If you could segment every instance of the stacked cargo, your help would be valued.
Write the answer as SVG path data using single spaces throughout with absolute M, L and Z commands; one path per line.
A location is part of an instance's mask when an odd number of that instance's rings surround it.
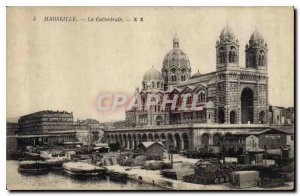
M 232 164 L 221 164 L 219 160 L 217 159 L 205 159 L 197 162 L 194 167 L 194 174 L 183 176 L 183 181 L 192 183 L 201 184 L 217 184 L 227 182 L 231 181 L 230 180 L 230 174 L 232 171 L 236 171 L 236 166 Z
M 149 160 L 151 161 L 146 161 L 144 165 L 144 168 L 147 170 L 158 170 L 162 169 L 163 165 L 164 165 L 164 161 Z
M 162 170 L 160 174 L 165 177 L 168 178 L 177 180 L 177 175 L 175 170 L 173 169 L 164 169 L 166 170 Z
M 194 174 L 193 164 L 186 162 L 178 162 L 173 164 L 173 169 L 165 169 L 161 171 L 161 175 L 165 177 L 178 180 L 182 180 L 186 175 L 190 175 Z M 169 167 L 167 162 L 167 164 L 164 165 L 165 168 Z
M 245 188 L 256 187 L 258 186 L 260 182 L 259 173 L 258 171 L 235 171 L 237 172 L 232 172 L 232 180 L 231 185 L 236 188 Z

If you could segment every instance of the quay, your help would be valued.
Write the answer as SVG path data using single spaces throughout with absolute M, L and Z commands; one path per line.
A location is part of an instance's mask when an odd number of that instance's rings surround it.
M 149 170 L 141 169 L 141 167 L 135 167 L 125 166 L 113 165 L 111 166 L 106 166 L 106 168 L 110 171 L 119 172 L 128 174 L 128 178 L 135 181 L 142 183 L 150 184 L 164 188 L 166 188 L 172 190 L 217 190 L 215 191 L 222 190 L 240 190 L 242 189 L 237 189 L 230 186 L 230 183 L 217 184 L 207 185 L 190 183 L 184 182 L 180 180 L 169 179 L 164 177 L 160 175 L 160 170 Z M 282 187 L 270 188 L 271 189 L 257 187 L 247 188 L 247 190 L 277 190 L 275 189 L 282 190 L 292 190 L 294 185 L 293 182 L 288 182 L 286 186 Z
M 128 174 L 129 179 L 137 181 L 141 183 L 145 183 L 150 184 L 164 188 L 166 188 L 172 190 L 212 190 L 211 188 L 215 186 L 216 185 L 203 185 L 184 182 L 182 181 L 165 178 L 164 177 L 160 175 L 160 170 L 146 170 L 142 169 L 139 167 L 134 167 L 124 166 L 115 165 L 111 166 L 107 166 L 106 168 L 111 171 L 119 172 Z M 219 190 L 230 189 L 224 184 L 223 184 L 218 186 L 215 190 Z

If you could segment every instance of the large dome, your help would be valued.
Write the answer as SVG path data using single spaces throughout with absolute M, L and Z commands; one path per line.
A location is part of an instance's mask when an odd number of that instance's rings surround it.
M 179 39 L 177 35 L 173 38 L 173 49 L 166 54 L 163 60 L 162 74 L 165 81 L 165 86 L 172 85 L 176 85 L 189 79 L 191 75 L 191 68 L 189 59 L 185 52 L 182 51 L 179 47 Z
M 172 50 L 165 55 L 163 62 L 163 67 L 170 68 L 171 66 L 175 66 L 175 67 L 179 68 L 183 66 L 190 67 L 190 62 L 188 57 L 181 49 L 177 48 L 173 48 Z
M 185 52 L 182 51 L 179 47 L 179 39 L 177 35 L 178 34 L 176 34 L 173 39 L 173 49 L 166 54 L 163 61 L 163 68 L 169 69 L 170 68 L 173 66 L 177 67 L 175 68 L 181 68 L 179 67 L 185 66 L 188 68 L 190 68 L 190 62 L 188 57 Z

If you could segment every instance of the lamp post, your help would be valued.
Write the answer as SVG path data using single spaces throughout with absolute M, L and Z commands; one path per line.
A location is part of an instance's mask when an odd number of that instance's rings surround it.
M 174 144 L 171 140 L 169 143 L 169 156 L 171 160 L 171 166 L 173 169 L 173 158 Z

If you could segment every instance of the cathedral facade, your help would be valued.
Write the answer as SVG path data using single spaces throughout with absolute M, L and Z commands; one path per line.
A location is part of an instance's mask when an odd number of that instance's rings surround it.
M 237 143 L 243 145 L 245 142 L 245 137 L 254 133 L 258 134 L 258 130 L 263 132 L 269 126 L 268 121 L 268 46 L 260 32 L 256 30 L 251 36 L 248 43 L 245 46 L 245 66 L 240 66 L 240 44 L 237 38 L 231 29 L 227 26 L 221 32 L 215 46 L 216 52 L 216 70 L 210 73 L 202 73 L 198 72 L 192 75 L 190 61 L 186 53 L 180 49 L 180 41 L 177 35 L 173 38 L 173 47 L 163 58 L 161 71 L 154 69 L 153 67 L 144 74 L 141 90 L 136 89 L 136 94 L 141 97 L 142 107 L 136 107 L 126 111 L 126 127 L 107 130 L 105 132 L 108 143 L 118 143 L 125 148 L 134 148 L 142 141 L 161 141 L 167 146 L 172 142 L 177 150 L 190 149 L 196 149 L 203 146 L 209 146 L 221 149 L 220 142 L 226 134 L 233 134 L 243 136 L 242 139 L 238 139 Z M 165 95 L 171 98 L 178 97 L 175 108 L 169 103 L 162 107 L 163 98 L 156 104 L 146 110 L 145 104 L 148 94 L 155 94 L 162 98 Z M 197 110 L 184 110 L 180 109 L 183 103 L 188 107 L 192 105 L 197 106 Z M 182 95 L 188 95 L 185 101 Z M 233 145 L 232 148 L 237 148 L 237 145 Z M 226 147 L 222 150 L 226 151 Z
M 142 109 L 133 109 L 126 112 L 126 120 L 132 126 L 181 124 L 191 122 L 202 123 L 235 124 L 264 124 L 268 123 L 268 80 L 267 72 L 268 62 L 268 48 L 260 32 L 256 30 L 251 36 L 249 42 L 245 47 L 245 67 L 239 67 L 239 41 L 229 27 L 225 27 L 222 31 L 216 43 L 216 71 L 204 74 L 198 72 L 191 76 L 191 67 L 189 59 L 186 53 L 180 49 L 179 39 L 176 34 L 173 40 L 173 49 L 164 56 L 161 72 L 152 68 L 145 73 L 142 83 L 142 90 L 138 92 L 144 101 L 149 93 L 154 93 L 160 95 L 168 94 L 170 98 L 176 95 L 179 97 L 175 110 L 172 110 L 168 104 L 163 110 L 159 103 L 148 110 Z M 188 95 L 187 106 L 191 105 L 191 98 L 196 94 L 198 98 L 197 103 L 199 110 L 183 111 L 177 110 L 181 106 L 183 94 Z

